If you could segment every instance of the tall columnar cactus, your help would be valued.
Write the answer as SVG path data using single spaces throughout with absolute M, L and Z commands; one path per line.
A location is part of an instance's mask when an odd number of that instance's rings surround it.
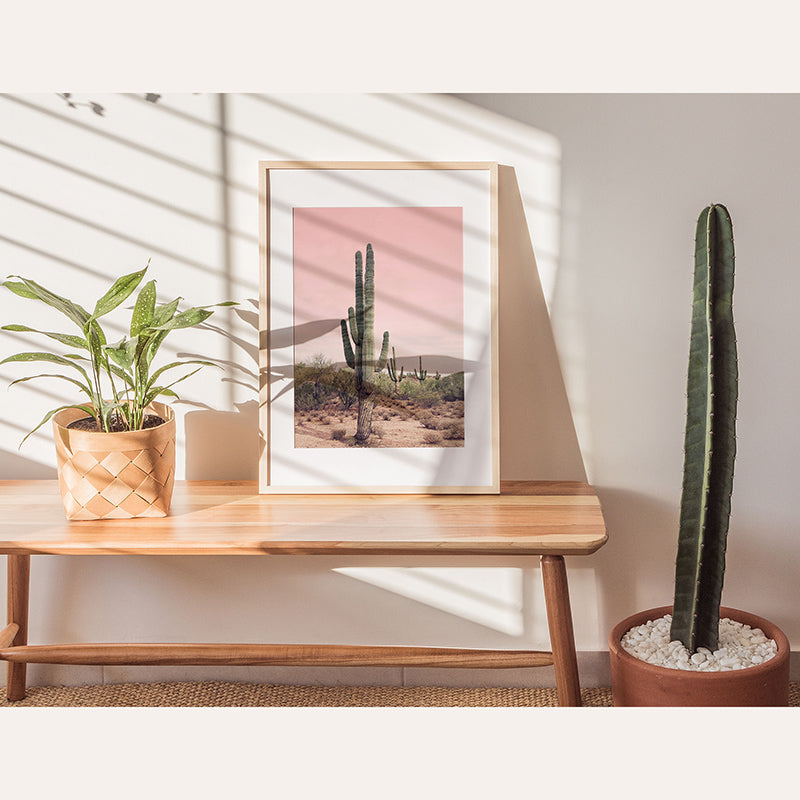
M 427 379 L 427 370 L 423 370 L 422 363 L 422 355 L 419 358 L 419 374 L 416 368 L 414 368 L 414 376 L 420 383 Z
M 358 399 L 358 420 L 355 438 L 358 443 L 365 443 L 371 432 L 371 418 L 374 405 L 372 376 L 382 370 L 386 364 L 389 344 L 389 331 L 384 331 L 381 351 L 377 360 L 375 359 L 374 332 L 375 301 L 374 284 L 374 255 L 372 245 L 367 243 L 366 252 L 366 266 L 363 266 L 361 250 L 355 253 L 355 307 L 348 308 L 349 331 L 348 335 L 348 321 L 342 319 L 340 323 L 346 364 L 355 371 L 356 392 Z
M 721 595 L 724 577 L 726 544 L 730 513 L 735 453 L 735 425 L 738 383 L 737 353 L 732 310 L 734 275 L 734 249 L 731 217 L 723 205 L 711 205 L 702 212 L 697 222 L 691 336 L 687 387 L 687 410 L 684 469 L 671 638 L 679 640 L 692 652 L 703 646 L 713 651 L 717 648 Z
M 402 365 L 398 374 L 396 358 L 395 349 L 392 346 L 392 357 L 387 360 L 386 365 L 387 371 L 390 379 L 393 383 L 398 384 L 404 379 L 404 368 Z

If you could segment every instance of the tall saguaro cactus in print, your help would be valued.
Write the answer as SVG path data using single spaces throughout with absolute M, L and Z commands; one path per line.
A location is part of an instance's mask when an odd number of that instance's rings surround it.
M 355 438 L 357 444 L 365 444 L 370 435 L 372 415 L 374 405 L 372 376 L 382 370 L 386 364 L 389 345 L 389 332 L 384 330 L 380 356 L 375 360 L 374 326 L 375 308 L 374 273 L 374 252 L 371 244 L 366 245 L 366 262 L 364 266 L 361 251 L 355 253 L 355 307 L 348 308 L 348 320 L 340 320 L 344 353 L 347 365 L 355 371 L 355 380 L 358 403 L 357 428 Z

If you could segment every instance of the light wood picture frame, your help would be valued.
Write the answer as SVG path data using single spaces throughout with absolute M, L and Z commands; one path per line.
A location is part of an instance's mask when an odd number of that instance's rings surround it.
M 498 254 L 498 165 L 493 162 L 418 162 L 260 161 L 259 166 L 260 272 L 259 341 L 259 492 L 266 493 L 499 493 L 498 321 L 497 296 Z

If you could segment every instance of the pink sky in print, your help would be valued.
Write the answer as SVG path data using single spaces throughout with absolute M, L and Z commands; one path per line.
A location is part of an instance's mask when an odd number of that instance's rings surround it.
M 383 331 L 388 330 L 398 358 L 423 355 L 463 358 L 463 238 L 462 209 L 458 207 L 395 207 L 389 208 L 295 208 L 293 216 L 294 262 L 294 316 L 296 329 L 304 324 L 324 321 L 328 324 L 298 329 L 313 332 L 314 338 L 307 341 L 298 333 L 295 339 L 295 362 L 308 361 L 318 352 L 335 362 L 344 362 L 339 320 L 347 317 L 348 306 L 354 306 L 355 251 L 360 250 L 365 259 L 367 242 L 372 244 L 375 258 L 375 323 L 376 357 L 380 348 Z

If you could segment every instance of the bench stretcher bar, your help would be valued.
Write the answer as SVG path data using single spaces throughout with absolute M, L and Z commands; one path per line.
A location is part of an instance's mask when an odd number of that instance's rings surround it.
M 553 665 L 552 653 L 548 651 L 503 650 L 421 647 L 279 644 L 175 643 L 127 643 L 93 644 L 65 644 L 5 647 L 0 650 L 0 659 L 13 663 L 46 663 L 76 665 L 277 665 L 433 667 L 510 669 Z

